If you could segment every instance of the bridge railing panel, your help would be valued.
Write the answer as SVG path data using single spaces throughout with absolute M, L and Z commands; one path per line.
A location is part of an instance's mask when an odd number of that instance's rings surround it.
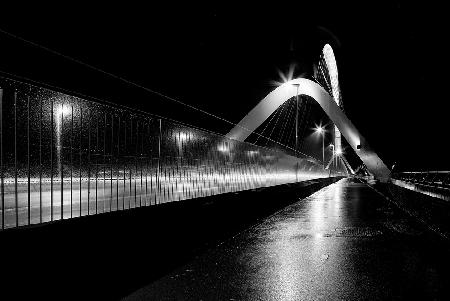
M 450 171 L 415 171 L 411 172 L 397 172 L 392 175 L 392 182 L 399 186 L 405 187 L 412 190 L 448 201 L 450 200 Z
M 1 229 L 11 228 L 77 217 L 189 199 L 328 176 L 328 171 L 324 171 L 321 165 L 307 158 L 295 158 L 279 150 L 270 149 L 228 139 L 223 136 L 115 105 L 82 99 L 59 92 L 14 80 L 0 77 L 0 109 Z

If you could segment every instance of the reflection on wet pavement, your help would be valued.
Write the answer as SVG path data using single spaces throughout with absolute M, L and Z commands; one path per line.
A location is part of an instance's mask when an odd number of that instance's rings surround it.
M 450 262 L 446 255 L 450 254 L 449 244 L 439 240 L 417 223 L 411 220 L 368 186 L 353 179 L 344 179 L 321 190 L 283 209 L 256 226 L 218 247 L 197 258 L 185 266 L 129 296 L 130 300 L 323 300 L 446 299 L 448 294 L 446 287 L 450 287 L 448 274 Z

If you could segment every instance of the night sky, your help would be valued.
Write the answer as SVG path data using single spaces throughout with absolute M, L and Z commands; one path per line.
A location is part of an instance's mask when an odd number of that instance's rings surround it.
M 120 6 L 116 7 L 82 6 L 40 7 L 1 9 L 0 29 L 34 42 L 168 96 L 202 109 L 236 123 L 274 88 L 273 81 L 280 81 L 279 70 L 286 73 L 290 65 L 295 65 L 295 76 L 310 77 L 324 44 L 329 43 L 334 49 L 338 65 L 345 112 L 389 167 L 397 161 L 399 170 L 450 169 L 447 144 L 448 137 L 447 84 L 449 66 L 446 43 L 448 37 L 444 7 L 393 1 L 388 4 L 358 5 L 351 4 L 309 5 L 296 1 L 295 4 L 282 3 L 253 7 L 212 5 L 157 7 Z M 77 95 L 85 95 L 136 108 L 224 134 L 230 129 L 230 125 L 192 110 L 92 69 L 0 33 L 0 71 L 31 79 L 68 90 Z

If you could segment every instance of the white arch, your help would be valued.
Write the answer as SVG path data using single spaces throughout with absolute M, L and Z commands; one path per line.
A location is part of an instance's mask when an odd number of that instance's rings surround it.
M 330 79 L 331 89 L 331 93 L 334 99 L 338 106 L 342 107 L 342 101 L 340 93 L 337 65 L 332 47 L 327 43 L 323 48 L 322 53 L 328 70 L 328 74 Z M 334 146 L 336 153 L 342 153 L 341 138 L 341 133 L 335 125 L 334 130 Z M 344 157 L 340 157 L 341 159 Z
M 318 102 L 321 107 L 337 127 L 353 149 L 374 176 L 382 182 L 388 181 L 390 177 L 390 171 L 380 158 L 369 146 L 365 139 L 342 111 L 331 96 L 318 84 L 310 80 L 302 78 L 297 78 L 286 83 L 278 87 L 270 93 L 235 126 L 226 136 L 231 139 L 243 141 L 254 131 L 279 107 L 285 102 L 297 94 L 297 84 L 299 94 L 308 95 Z

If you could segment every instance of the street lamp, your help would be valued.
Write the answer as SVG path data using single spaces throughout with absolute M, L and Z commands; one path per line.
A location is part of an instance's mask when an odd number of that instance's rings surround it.
M 322 149 L 323 161 L 322 159 L 323 163 L 323 168 L 325 168 L 325 161 L 324 156 L 325 158 L 324 151 L 324 142 L 325 132 L 326 132 L 324 127 L 319 126 L 315 128 L 315 132 L 319 134 L 320 135 L 322 135 Z

